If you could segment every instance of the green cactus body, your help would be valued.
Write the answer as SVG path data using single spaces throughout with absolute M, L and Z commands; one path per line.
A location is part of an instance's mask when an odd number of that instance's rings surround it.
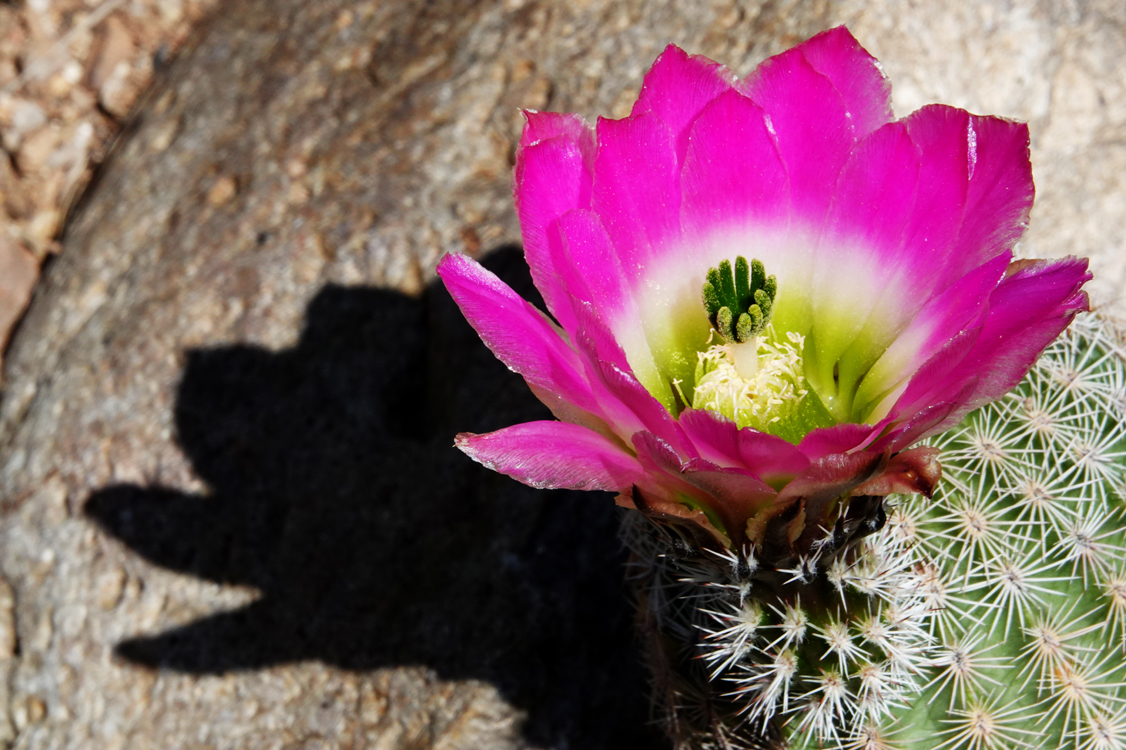
M 1126 369 L 1121 331 L 1107 318 L 1084 314 L 1047 350 L 1033 370 L 1007 398 L 978 410 L 960 425 L 930 442 L 941 450 L 944 477 L 934 498 L 889 498 L 887 524 L 831 561 L 812 556 L 789 571 L 760 571 L 752 551 L 726 555 L 700 550 L 670 530 L 635 517 L 626 524 L 642 624 L 654 668 L 656 697 L 679 748 L 821 748 L 963 750 L 1015 749 L 1126 750 L 1126 520 L 1123 515 L 1126 480 Z

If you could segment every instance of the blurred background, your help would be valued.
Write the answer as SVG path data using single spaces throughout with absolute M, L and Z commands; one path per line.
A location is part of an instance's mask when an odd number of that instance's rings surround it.
M 1106 310 L 1126 311 L 1126 6 L 1119 0 L 852 1 L 682 2 L 631 0 L 14 0 L 0 3 L 0 335 L 7 341 L 0 384 L 0 745 L 22 748 L 402 748 L 661 748 L 663 740 L 650 725 L 610 496 L 530 490 L 477 467 L 450 446 L 456 431 L 485 431 L 547 414 L 519 381 L 484 350 L 433 276 L 443 252 L 468 252 L 534 300 L 521 252 L 509 184 L 522 107 L 624 117 L 651 62 L 670 41 L 748 74 L 761 59 L 841 23 L 885 66 L 898 116 L 935 101 L 1029 122 L 1038 199 L 1020 252 L 1030 256 L 1088 255 L 1096 272 L 1092 299 Z

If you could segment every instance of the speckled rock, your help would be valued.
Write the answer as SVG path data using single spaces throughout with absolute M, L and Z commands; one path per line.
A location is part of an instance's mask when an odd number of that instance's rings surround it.
M 13 595 L 0 601 L 0 739 L 20 748 L 655 748 L 623 588 L 615 516 L 607 496 L 529 490 L 476 467 L 449 446 L 454 432 L 487 430 L 545 413 L 478 342 L 433 279 L 434 262 L 447 251 L 475 254 L 527 294 L 532 293 L 519 257 L 509 181 L 520 107 L 625 115 L 649 63 L 670 40 L 726 62 L 743 75 L 761 58 L 842 21 L 886 65 L 899 114 L 934 100 L 1031 121 L 1039 197 L 1025 251 L 1094 256 L 1103 300 L 1122 298 L 1126 99 L 1120 74 L 1126 23 L 1120 3 L 973 2 L 936 10 L 891 0 L 763 4 L 502 0 L 248 0 L 224 5 L 165 72 L 78 209 L 7 355 L 0 419 L 0 569 Z
M 56 241 L 67 212 L 75 198 L 80 195 L 153 74 L 215 0 L 57 0 L 29 0 L 25 2 L 0 3 L 0 342 L 6 342 L 11 329 L 25 309 L 43 261 L 61 248 Z

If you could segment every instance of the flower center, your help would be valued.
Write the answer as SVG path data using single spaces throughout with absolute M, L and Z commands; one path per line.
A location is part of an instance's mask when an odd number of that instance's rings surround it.
M 769 326 L 751 343 L 714 345 L 699 353 L 692 402 L 693 408 L 710 410 L 722 414 L 736 423 L 739 428 L 747 427 L 774 434 L 786 432 L 787 423 L 798 419 L 798 408 L 809 392 L 804 377 L 802 355 L 803 337 L 796 333 L 788 332 L 786 341 L 777 340 L 773 327 Z M 740 359 L 745 360 L 749 354 L 755 358 L 755 370 L 748 374 L 746 366 L 740 367 Z M 754 346 L 753 352 L 746 351 L 748 346 Z
M 783 339 L 769 323 L 777 292 L 777 277 L 767 276 L 762 262 L 737 256 L 734 266 L 726 260 L 709 270 L 703 288 L 704 305 L 714 332 L 722 341 L 699 353 L 691 402 L 693 408 L 710 410 L 725 415 L 739 426 L 777 434 L 785 428 L 785 422 L 796 417 L 798 408 L 808 392 L 801 353 L 804 341 L 801 335 L 789 331 Z

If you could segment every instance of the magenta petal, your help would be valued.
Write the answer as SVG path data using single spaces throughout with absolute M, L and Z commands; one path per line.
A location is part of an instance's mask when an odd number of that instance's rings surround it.
M 824 234 L 819 245 L 818 254 L 827 258 L 838 252 L 856 252 L 855 248 L 862 248 L 875 255 L 875 268 L 880 275 L 870 281 L 873 291 L 885 288 L 887 279 L 900 263 L 909 264 L 915 259 L 903 251 L 903 243 L 915 203 L 921 154 L 903 123 L 892 123 L 875 132 L 858 144 L 841 172 Z M 844 290 L 834 277 L 840 271 L 835 263 L 820 267 L 815 288 L 824 296 L 848 295 L 850 307 L 874 305 L 879 299 L 879 294 L 870 294 L 858 300 L 853 289 Z
M 593 129 L 589 125 L 580 115 L 567 113 L 540 112 L 532 110 L 524 110 L 525 125 L 521 134 L 520 147 L 525 148 L 538 142 L 552 138 L 561 137 L 565 140 L 576 144 L 582 153 L 592 160 L 595 148 Z
M 769 504 L 778 493 L 762 481 L 738 469 L 723 469 L 699 458 L 686 462 L 663 440 L 647 432 L 640 432 L 633 437 L 633 443 L 642 466 L 664 486 L 667 494 L 680 497 L 681 501 L 699 504 L 722 523 L 725 533 L 740 546 L 748 514 Z
M 621 348 L 613 336 L 587 303 L 575 307 L 578 318 L 578 325 L 575 335 L 575 344 L 585 360 L 587 379 L 592 385 L 592 392 L 599 412 L 619 436 L 626 440 L 634 433 L 641 431 L 651 432 L 670 445 L 679 454 L 691 456 L 696 454 L 676 420 L 656 398 L 638 382 Z
M 650 112 L 658 117 L 668 126 L 673 137 L 679 163 L 683 160 L 687 146 L 689 126 L 709 102 L 724 92 L 732 89 L 734 77 L 725 67 L 702 56 L 690 56 L 678 47 L 670 44 L 657 59 L 645 77 L 638 100 L 634 104 L 631 115 Z
M 882 260 L 885 293 L 874 300 L 876 309 L 893 309 L 901 316 L 910 316 L 930 298 L 982 264 L 1008 252 L 1023 231 L 1032 197 L 1031 173 L 1028 169 L 1026 131 L 998 118 L 975 118 L 964 111 L 936 104 L 919 110 L 892 127 L 904 127 L 920 151 L 914 201 L 900 240 L 895 246 L 883 245 Z M 856 160 L 868 161 L 857 154 L 846 168 L 842 183 Z M 989 135 L 989 143 L 981 144 L 978 130 Z M 845 212 L 859 224 L 864 222 L 849 209 Z M 911 295 L 897 293 L 909 284 Z
M 1066 258 L 1052 261 L 1021 261 L 1014 263 L 1009 275 L 1000 282 L 989 298 L 990 309 L 981 332 L 970 349 L 955 368 L 951 369 L 925 398 L 930 404 L 956 400 L 958 408 L 932 431 L 958 422 L 970 411 L 1001 396 L 1015 386 L 1031 367 L 1040 354 L 1067 326 L 1076 313 L 1089 309 L 1087 295 L 1079 288 L 1091 278 L 1086 259 Z M 968 382 L 973 384 L 968 394 L 960 395 Z
M 903 241 L 915 201 L 920 154 L 903 123 L 892 123 L 878 130 L 859 143 L 842 170 L 824 231 L 814 257 L 826 260 L 814 266 L 814 318 L 807 347 L 806 369 L 815 388 L 852 392 L 894 332 L 906 322 L 900 302 L 905 290 L 888 285 L 900 264 L 909 265 L 912 259 L 903 252 Z M 864 294 L 858 294 L 853 279 L 867 286 Z M 853 356 L 843 356 L 854 344 L 859 349 Z M 870 315 L 876 324 L 866 323 Z
M 697 459 L 686 464 L 682 470 L 683 479 L 706 494 L 709 508 L 718 515 L 730 537 L 738 541 L 744 536 L 747 520 L 767 508 L 776 500 L 778 492 L 758 478 L 743 470 L 735 468 L 723 468 Z
M 956 387 L 960 388 L 970 379 L 976 380 L 977 374 L 962 371 L 960 375 L 951 375 L 960 369 L 967 354 L 972 350 L 981 334 L 984 322 L 957 333 L 926 361 L 911 378 L 906 388 L 897 400 L 890 414 L 898 418 L 909 417 L 925 409 L 938 399 L 947 399 L 951 390 L 952 377 L 959 377 Z
M 971 394 L 976 384 L 976 378 L 964 383 L 960 391 L 954 394 L 951 400 L 930 405 L 899 425 L 887 435 L 882 437 L 871 447 L 878 450 L 900 451 L 929 436 L 937 433 L 959 422 L 969 412 L 962 407 Z
M 844 423 L 830 427 L 816 429 L 807 434 L 798 447 L 811 460 L 816 460 L 828 455 L 836 453 L 845 453 L 861 446 L 882 429 L 883 423 L 876 425 Z
M 636 279 L 656 253 L 680 235 L 679 211 L 681 198 L 677 162 L 670 128 L 657 116 L 646 113 L 621 120 L 599 119 L 597 129 L 599 149 L 595 160 L 592 203 L 619 254 L 623 270 L 629 279 Z
M 625 491 L 639 481 L 644 473 L 638 461 L 620 445 L 585 427 L 554 421 L 539 421 L 520 424 L 490 433 L 479 435 L 464 433 L 457 435 L 455 445 L 474 460 L 489 468 L 536 488 L 590 490 Z
M 857 452 L 855 453 L 836 453 L 827 455 L 812 462 L 810 466 L 784 488 L 779 495 L 779 502 L 800 498 L 808 500 L 815 498 L 823 502 L 834 501 L 845 495 L 854 488 L 871 479 L 878 470 L 881 459 L 880 453 Z
M 589 207 L 591 191 L 591 174 L 587 157 L 581 144 L 561 134 L 518 149 L 514 180 L 517 209 L 521 225 L 525 254 L 535 283 L 551 312 L 566 329 L 573 323 L 568 291 L 560 280 L 554 259 L 562 255 L 562 244 L 558 224 L 560 217 L 571 209 Z
M 720 95 L 706 108 L 693 125 L 683 170 L 683 220 L 687 237 L 705 237 L 719 229 L 756 230 L 762 227 L 785 227 L 789 212 L 789 185 L 786 170 L 762 109 L 748 98 L 733 90 Z
M 1011 249 L 1026 228 L 1034 196 L 1029 150 L 1028 125 L 994 117 L 971 116 L 973 139 L 970 149 L 970 179 L 962 228 L 953 258 L 966 258 L 967 267 L 973 267 L 1005 250 Z
M 859 305 L 849 300 L 849 292 L 834 284 L 833 272 L 826 268 L 819 275 L 817 288 L 827 290 L 820 307 L 828 313 L 846 304 L 851 311 L 868 310 L 855 325 L 874 334 L 860 338 L 853 347 L 840 354 L 842 388 L 847 390 L 863 376 L 859 401 L 871 400 L 890 383 L 901 381 L 911 370 L 903 371 L 904 350 L 890 356 L 882 350 L 889 344 L 898 350 L 917 345 L 917 336 L 903 334 L 904 329 L 931 297 L 974 267 L 963 258 L 950 257 L 961 225 L 968 182 L 967 152 L 971 133 L 968 112 L 937 106 L 918 111 L 903 121 L 886 126 L 859 144 L 843 171 L 829 222 L 832 232 L 822 239 L 822 251 L 830 251 L 836 246 L 849 246 L 864 249 L 874 257 L 870 282 L 873 292 Z M 825 369 L 837 360 L 826 351 L 827 359 L 822 365 L 821 380 L 825 381 Z M 895 373 L 868 370 L 882 356 L 884 369 Z M 859 404 L 853 404 L 853 414 L 862 414 Z
M 696 458 L 683 464 L 682 474 L 688 482 L 702 488 L 722 488 L 724 492 L 713 492 L 712 494 L 736 500 L 753 497 L 765 500 L 772 499 L 777 495 L 776 491 L 751 472 L 737 467 L 723 467 L 712 463 L 702 458 Z M 733 507 L 732 512 L 737 513 L 737 509 Z
M 988 298 L 1010 264 L 1007 252 L 971 272 L 931 299 L 897 337 L 868 372 L 858 391 L 854 409 L 867 416 L 873 409 L 881 417 L 886 410 L 880 410 L 877 405 L 895 389 L 905 385 L 923 366 L 947 347 L 952 338 L 971 330 L 979 330 L 983 318 L 988 312 Z M 944 357 L 951 356 L 949 349 Z
M 1070 258 L 1040 261 L 1019 261 L 1010 268 L 1010 273 L 998 285 L 990 297 L 990 312 L 981 335 L 962 365 L 962 369 L 981 373 L 982 377 L 973 395 L 974 407 L 1001 396 L 1017 384 L 1046 347 L 1065 329 L 1077 312 L 1089 310 L 1087 294 L 1080 289 L 1090 278 L 1087 259 Z
M 804 218 L 810 229 L 820 226 L 833 194 L 838 175 L 855 141 L 855 133 L 845 102 L 830 80 L 813 68 L 799 50 L 793 49 L 764 61 L 745 84 L 745 93 L 767 113 L 776 134 L 780 152 L 789 174 L 792 207 L 796 217 Z
M 642 431 L 634 434 L 631 441 L 639 462 L 653 480 L 662 487 L 662 496 L 674 498 L 678 495 L 683 495 L 685 499 L 698 500 L 703 499 L 701 492 L 683 479 L 682 474 L 686 463 L 667 442 L 650 433 Z
M 878 131 L 858 145 L 842 173 L 830 220 L 831 233 L 821 240 L 823 253 L 852 240 L 852 246 L 873 254 L 872 294 L 866 296 L 867 318 L 856 325 L 881 333 L 881 342 L 859 341 L 858 356 L 843 357 L 855 370 L 842 375 L 842 382 L 850 383 L 872 364 L 881 347 L 863 351 L 874 343 L 887 344 L 928 300 L 977 266 L 1004 251 L 981 257 L 977 254 L 956 254 L 955 242 L 961 228 L 969 180 L 968 152 L 972 134 L 968 112 L 932 105 Z M 823 270 L 818 288 L 829 287 L 828 302 L 839 306 L 841 290 L 833 285 L 832 271 Z
M 669 444 L 656 436 L 646 432 L 639 432 L 633 436 L 632 441 L 634 447 L 643 464 L 647 462 L 651 468 L 677 476 L 681 473 L 684 463 L 681 458 Z
M 588 210 L 573 210 L 564 215 L 560 221 L 566 264 L 560 270 L 568 289 L 580 299 L 590 302 L 604 320 L 638 320 L 632 289 L 626 283 L 618 257 L 605 230 L 596 214 Z
M 575 347 L 584 357 L 593 374 L 599 362 L 610 363 L 623 370 L 631 370 L 625 352 L 611 330 L 607 327 L 591 303 L 580 303 L 575 306 L 577 324 L 573 339 Z M 589 380 L 597 379 L 592 376 Z
M 797 47 L 814 69 L 829 79 L 843 98 L 853 121 L 857 138 L 861 138 L 890 121 L 892 117 L 890 98 L 891 86 L 878 61 L 862 47 L 846 28 L 842 26 L 820 33 Z
M 601 382 L 623 408 L 623 412 L 639 422 L 642 428 L 658 437 L 673 448 L 679 455 L 692 457 L 695 453 L 677 421 L 668 412 L 636 379 L 631 373 L 610 363 L 600 362 Z M 602 406 L 609 419 L 614 420 L 615 413 L 610 411 L 612 404 Z
M 969 112 L 940 105 L 931 105 L 912 114 L 903 120 L 913 140 L 922 151 L 915 209 L 905 236 L 905 255 L 911 264 L 898 277 L 904 283 L 910 282 L 920 290 L 920 304 L 929 289 L 943 289 L 948 283 L 1000 253 L 996 251 L 958 255 L 955 251 L 955 243 L 961 230 L 970 178 L 970 150 L 974 137 Z
M 1011 262 L 1009 253 L 1005 252 L 966 274 L 945 290 L 931 299 L 916 315 L 911 326 L 901 334 L 901 339 L 906 339 L 916 332 L 928 332 L 919 350 L 918 361 L 927 358 L 955 332 L 963 331 L 976 324 L 982 313 L 988 309 L 988 301 L 1009 267 Z
M 575 210 L 563 216 L 561 223 L 566 253 L 566 267 L 561 274 L 565 285 L 574 296 L 572 304 L 578 327 L 571 330 L 577 339 L 586 336 L 595 346 L 596 358 L 610 362 L 641 377 L 647 377 L 649 384 L 665 382 L 657 370 L 645 334 L 633 289 L 627 284 L 616 253 L 597 215 L 588 210 Z M 660 397 L 668 407 L 675 403 L 668 385 Z
M 447 254 L 440 262 L 437 270 L 446 287 L 468 321 L 492 352 L 511 369 L 520 374 L 532 385 L 558 396 L 587 411 L 595 410 L 589 386 L 582 374 L 583 368 L 579 356 L 562 338 L 556 327 L 538 310 L 520 297 L 493 274 L 471 259 L 457 254 Z
M 939 450 L 933 447 L 923 446 L 901 452 L 891 457 L 883 473 L 854 489 L 854 495 L 870 495 L 885 497 L 890 494 L 903 493 L 921 494 L 928 498 L 932 497 L 935 488 L 941 477 L 941 467 L 938 460 Z
M 891 123 L 859 143 L 841 173 L 829 218 L 827 242 L 823 240 L 822 252 L 829 255 L 839 243 L 851 241 L 876 252 L 882 268 L 901 260 L 903 240 L 914 206 L 921 154 L 903 123 Z M 872 281 L 875 288 L 882 286 L 876 281 Z
M 688 408 L 681 415 L 679 423 L 704 459 L 723 467 L 741 468 L 769 483 L 779 480 L 786 480 L 809 466 L 809 459 L 803 451 L 781 438 L 747 428 L 741 430 L 731 421 L 713 412 Z

